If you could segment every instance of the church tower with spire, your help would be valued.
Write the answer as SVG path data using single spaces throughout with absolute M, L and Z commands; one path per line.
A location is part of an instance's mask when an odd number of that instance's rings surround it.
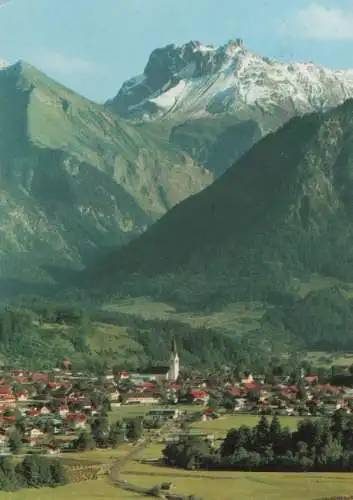
M 173 335 L 172 342 L 172 350 L 171 354 L 170 361 L 168 376 L 168 380 L 174 382 L 178 379 L 179 375 L 179 371 L 180 367 L 179 366 L 180 362 L 179 357 L 177 350 L 175 338 Z

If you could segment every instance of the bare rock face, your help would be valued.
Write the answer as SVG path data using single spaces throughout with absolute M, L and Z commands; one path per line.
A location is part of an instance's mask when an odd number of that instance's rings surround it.
M 238 112 L 248 106 L 258 106 L 265 109 L 272 106 L 292 106 L 296 112 L 311 111 L 337 105 L 353 94 L 353 70 L 339 71 L 326 69 L 311 63 L 284 64 L 253 53 L 247 50 L 242 40 L 238 39 L 218 48 L 195 41 L 179 46 L 172 44 L 153 51 L 142 74 L 125 82 L 116 97 L 106 104 L 123 117 L 138 119 L 154 119 L 161 116 L 167 117 L 184 115 L 184 118 L 197 117 L 227 112 Z

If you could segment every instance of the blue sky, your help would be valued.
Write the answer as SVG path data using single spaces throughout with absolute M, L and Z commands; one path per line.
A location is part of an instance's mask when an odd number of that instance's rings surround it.
M 353 67 L 353 0 L 319 0 L 315 2 L 302 0 L 69 0 L 0 0 L 0 58 L 12 63 L 19 59 L 25 59 L 65 85 L 94 100 L 103 101 L 115 94 L 124 80 L 142 72 L 151 50 L 172 42 L 181 43 L 191 40 L 196 40 L 217 45 L 226 43 L 229 39 L 243 38 L 248 48 L 259 53 L 284 60 L 313 61 L 326 66 L 340 68 Z

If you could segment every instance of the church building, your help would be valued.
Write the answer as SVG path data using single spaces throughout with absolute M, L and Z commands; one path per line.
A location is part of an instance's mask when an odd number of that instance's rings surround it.
M 168 366 L 152 366 L 140 371 L 138 374 L 132 374 L 133 378 L 140 377 L 146 380 L 155 380 L 175 382 L 178 378 L 180 369 L 180 359 L 177 350 L 176 342 L 174 336 L 172 340 L 170 359 Z

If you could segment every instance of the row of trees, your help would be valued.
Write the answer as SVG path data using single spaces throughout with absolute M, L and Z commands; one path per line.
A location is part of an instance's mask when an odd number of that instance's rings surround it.
M 168 444 L 163 451 L 165 462 L 170 465 L 191 469 L 195 468 L 243 470 L 284 471 L 353 471 L 353 418 L 337 411 L 331 419 L 326 418 L 314 420 L 310 419 L 299 422 L 296 430 L 292 431 L 287 428 L 283 428 L 277 415 L 269 422 L 265 416 L 261 417 L 257 425 L 253 428 L 245 426 L 230 430 L 219 448 L 215 448 L 210 441 L 189 435 L 182 437 L 179 442 Z
M 110 424 L 105 414 L 94 419 L 91 424 L 91 432 L 86 431 L 82 432 L 74 442 L 74 448 L 77 450 L 84 451 L 96 448 L 116 448 L 125 442 L 135 442 L 142 437 L 144 429 L 143 424 L 143 417 L 137 417 L 115 421 L 117 422 Z
M 0 490 L 5 491 L 12 491 L 24 488 L 35 488 L 47 486 L 55 487 L 69 483 L 63 464 L 59 460 L 38 455 L 32 455 L 27 455 L 21 462 L 16 465 L 12 459 L 8 457 L 0 457 Z

